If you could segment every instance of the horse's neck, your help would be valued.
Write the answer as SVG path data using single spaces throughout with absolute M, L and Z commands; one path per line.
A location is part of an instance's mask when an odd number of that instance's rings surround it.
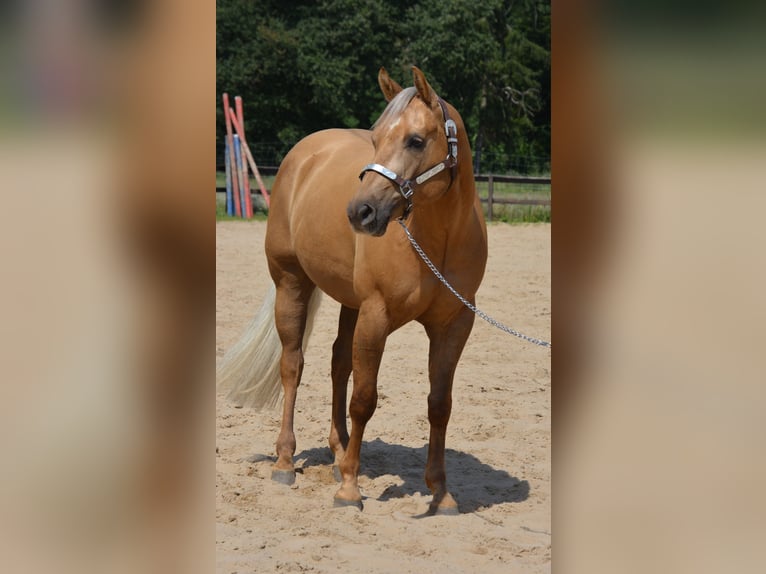
M 413 219 L 414 231 L 424 242 L 429 243 L 433 254 L 438 257 L 444 255 L 452 243 L 465 241 L 465 233 L 475 227 L 468 224 L 475 217 L 474 208 L 476 191 L 471 170 L 472 166 L 470 161 L 464 161 L 461 166 L 449 191 L 431 205 L 423 207 L 429 212 Z

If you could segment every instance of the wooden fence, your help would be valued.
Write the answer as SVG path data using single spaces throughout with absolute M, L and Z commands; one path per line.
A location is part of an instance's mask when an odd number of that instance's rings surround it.
M 502 175 L 486 174 L 488 175 L 474 174 L 475 182 L 487 182 L 487 198 L 480 196 L 480 200 L 487 205 L 487 219 L 492 222 L 493 214 L 493 205 L 499 204 L 534 205 L 551 206 L 551 199 L 518 198 L 508 197 L 495 197 L 494 183 L 529 184 L 550 185 L 551 181 L 550 177 L 538 177 L 507 175 Z
M 481 202 L 487 205 L 487 219 L 492 222 L 493 212 L 493 207 L 495 204 L 508 205 L 532 205 L 551 206 L 551 199 L 543 199 L 504 197 L 496 197 L 494 185 L 496 183 L 551 185 L 551 181 L 550 177 L 537 177 L 510 175 L 475 174 L 474 178 L 476 182 L 487 182 L 487 197 L 480 196 Z M 271 176 L 277 173 L 279 167 L 273 166 L 267 166 L 263 167 L 259 166 L 259 171 L 261 175 Z M 225 188 L 217 187 L 216 191 L 221 192 L 225 192 Z

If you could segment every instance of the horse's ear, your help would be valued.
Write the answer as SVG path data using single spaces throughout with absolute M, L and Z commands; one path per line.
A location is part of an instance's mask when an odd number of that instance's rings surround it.
M 381 90 L 387 102 L 390 102 L 398 93 L 402 91 L 402 87 L 395 81 L 391 79 L 384 67 L 381 67 L 379 71 L 378 80 Z
M 414 84 L 418 91 L 419 95 L 424 102 L 431 107 L 436 106 L 437 102 L 436 95 L 435 93 L 427 81 L 422 71 L 415 66 L 412 66 Z

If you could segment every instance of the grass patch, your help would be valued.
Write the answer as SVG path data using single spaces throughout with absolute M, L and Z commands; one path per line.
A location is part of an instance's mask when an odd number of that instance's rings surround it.
M 551 223 L 551 210 L 550 206 L 529 205 L 493 205 L 493 221 L 496 221 L 513 224 L 518 223 Z
M 551 195 L 551 188 L 550 184 L 529 183 L 504 183 L 494 182 L 493 187 L 493 196 L 495 199 L 512 198 L 550 199 Z M 476 182 L 476 189 L 480 197 L 486 199 L 488 195 L 488 182 Z

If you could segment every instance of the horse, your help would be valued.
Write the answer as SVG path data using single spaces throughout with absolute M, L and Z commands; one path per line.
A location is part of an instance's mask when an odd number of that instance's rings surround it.
M 239 405 L 258 407 L 278 402 L 280 380 L 284 396 L 281 427 L 276 443 L 277 458 L 272 470 L 272 479 L 288 485 L 295 481 L 293 416 L 304 362 L 303 353 L 321 291 L 341 303 L 337 337 L 332 348 L 332 400 L 329 445 L 334 455 L 333 471 L 340 485 L 334 496 L 334 505 L 363 507 L 358 482 L 361 449 L 365 427 L 376 409 L 378 374 L 386 339 L 393 331 L 414 320 L 422 324 L 429 339 L 428 373 L 430 386 L 427 403 L 430 432 L 425 481 L 433 495 L 428 514 L 458 514 L 458 505 L 446 486 L 445 435 L 451 412 L 454 372 L 474 323 L 474 314 L 439 282 L 414 250 L 397 220 L 406 226 L 448 281 L 472 304 L 483 277 L 487 258 L 487 233 L 481 204 L 475 189 L 470 146 L 462 119 L 454 107 L 437 95 L 420 69 L 412 66 L 413 86 L 404 89 L 381 67 L 377 79 L 387 105 L 371 129 L 330 129 L 313 133 L 296 144 L 284 158 L 273 185 L 265 242 L 266 258 L 274 286 L 244 334 L 224 358 L 218 372 L 219 386 L 229 391 L 228 398 Z M 353 371 L 353 387 L 348 409 L 352 432 L 346 429 L 347 380 Z

